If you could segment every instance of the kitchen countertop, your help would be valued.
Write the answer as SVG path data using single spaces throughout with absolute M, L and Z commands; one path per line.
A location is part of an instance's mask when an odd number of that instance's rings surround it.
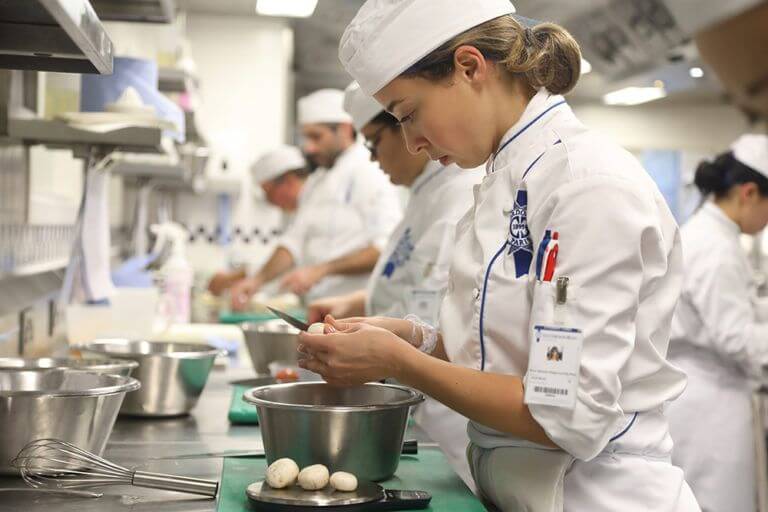
M 173 459 L 178 455 L 262 448 L 258 427 L 230 425 L 227 417 L 231 396 L 230 381 L 254 376 L 251 369 L 214 370 L 196 407 L 189 416 L 169 419 L 138 419 L 118 417 L 103 457 L 111 461 L 129 468 L 216 480 L 220 480 L 223 464 L 223 458 Z M 56 510 L 57 512 L 126 511 L 139 512 L 160 511 L 208 512 L 216 510 L 216 500 L 198 498 L 192 495 L 128 486 L 111 486 L 100 489 L 105 494 L 100 498 L 83 498 L 14 490 L 28 488 L 20 478 L 0 477 L 0 511 L 16 511 L 31 512 Z M 407 437 L 428 441 L 426 437 L 410 431 Z M 255 481 L 261 475 L 254 475 Z

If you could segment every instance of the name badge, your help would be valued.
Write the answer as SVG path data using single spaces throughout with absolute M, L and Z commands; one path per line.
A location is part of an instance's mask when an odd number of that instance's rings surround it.
M 528 370 L 525 380 L 525 390 L 524 403 L 529 404 L 538 404 L 572 409 L 575 405 L 580 365 L 580 359 L 583 342 L 583 336 L 580 330 L 568 327 L 536 325 L 533 329 L 533 337 L 530 350 Z
M 441 291 L 415 288 L 408 291 L 406 299 L 407 313 L 416 315 L 423 321 L 434 327 L 437 327 L 442 296 Z

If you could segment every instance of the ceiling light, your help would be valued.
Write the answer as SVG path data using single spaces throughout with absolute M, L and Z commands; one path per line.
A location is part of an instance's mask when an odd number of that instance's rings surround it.
M 662 87 L 627 87 L 603 95 L 603 102 L 608 105 L 620 105 L 625 106 L 636 105 L 659 99 L 666 96 L 666 90 Z
M 704 72 L 702 68 L 700 67 L 691 67 L 689 71 L 690 76 L 693 78 L 701 78 L 704 76 Z
M 256 12 L 261 15 L 272 16 L 295 17 L 308 17 L 312 15 L 317 4 L 317 0 L 257 0 L 256 7 Z
M 585 75 L 591 72 L 592 71 L 592 67 L 591 63 L 587 60 L 583 58 L 581 60 L 581 75 Z

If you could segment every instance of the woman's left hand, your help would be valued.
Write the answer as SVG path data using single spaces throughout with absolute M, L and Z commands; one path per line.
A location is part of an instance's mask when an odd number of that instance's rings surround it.
M 330 323 L 337 332 L 322 335 L 303 332 L 299 334 L 300 352 L 307 357 L 300 358 L 299 363 L 301 367 L 320 374 L 329 384 L 339 386 L 353 386 L 390 377 L 398 377 L 400 355 L 408 350 L 415 350 L 409 343 L 385 329 L 362 323 L 342 323 L 331 320 Z

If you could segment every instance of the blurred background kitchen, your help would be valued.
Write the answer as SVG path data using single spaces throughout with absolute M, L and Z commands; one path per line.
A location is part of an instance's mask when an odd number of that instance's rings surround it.
M 242 311 L 232 312 L 230 296 L 212 296 L 207 287 L 215 273 L 243 268 L 253 273 L 270 257 L 291 218 L 267 201 L 260 184 L 251 182 L 250 164 L 281 144 L 301 145 L 296 100 L 321 88 L 345 89 L 351 80 L 337 59 L 339 37 L 364 0 L 0 0 L 0 358 L 66 356 L 70 347 L 110 337 L 199 344 L 211 360 L 224 349 L 217 366 L 275 375 L 286 368 L 266 366 L 279 357 L 295 358 L 294 346 L 266 340 L 282 328 L 269 331 L 257 344 L 246 348 L 247 334 L 272 317 L 267 304 L 304 316 L 304 299 L 273 287 L 260 290 Z M 528 17 L 560 23 L 572 32 L 583 50 L 582 79 L 567 99 L 584 123 L 609 135 L 636 155 L 660 187 L 680 225 L 698 208 L 702 199 L 692 181 L 699 162 L 724 152 L 742 133 L 765 133 L 768 128 L 768 2 L 756 0 L 593 0 L 587 1 L 515 0 L 517 11 Z M 201 441 L 188 451 L 235 449 L 253 432 L 231 430 L 222 415 L 200 413 L 164 430 L 151 423 L 119 423 L 108 453 L 128 459 L 135 454 L 128 441 L 150 437 L 156 443 L 138 455 L 164 455 L 167 434 Z M 765 295 L 768 239 L 742 235 L 761 293 Z M 229 390 L 221 375 L 203 409 L 240 404 L 243 389 Z M 136 409 L 147 416 L 189 414 L 207 381 L 209 366 L 191 400 L 182 395 L 179 410 L 153 410 L 145 403 Z M 756 435 L 758 482 L 767 482 L 764 436 Z M 187 474 L 211 477 L 219 474 L 217 466 L 190 466 Z M 754 421 L 763 433 L 762 400 L 756 399 Z M 759 485 L 760 506 L 766 509 L 768 485 Z M 109 341 L 91 346 L 91 351 L 109 353 Z M 237 423 L 238 410 L 229 409 L 229 422 Z M 397 188 L 404 205 L 409 190 Z M 258 354 L 260 345 L 275 353 Z

